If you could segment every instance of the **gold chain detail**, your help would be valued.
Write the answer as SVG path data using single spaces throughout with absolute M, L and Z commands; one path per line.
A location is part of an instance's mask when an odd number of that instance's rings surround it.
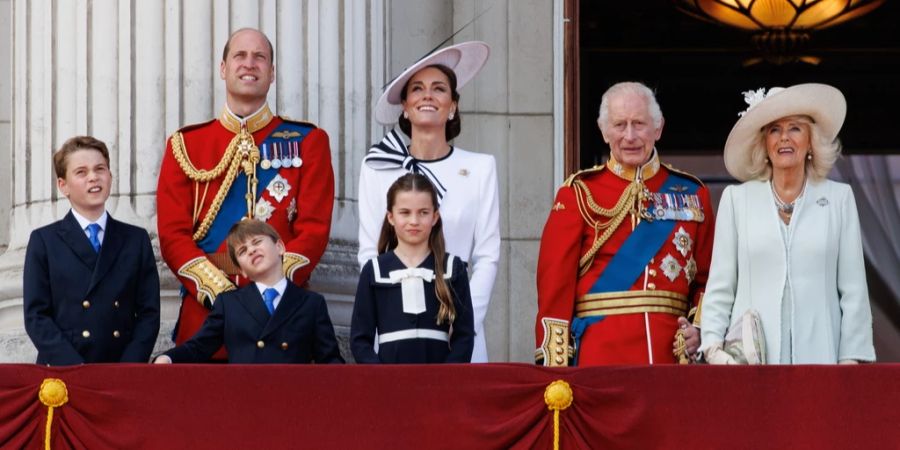
M 203 239 L 207 234 L 225 199 L 240 169 L 248 172 L 248 196 L 254 196 L 247 199 L 248 214 L 252 217 L 256 190 L 255 166 L 259 159 L 259 151 L 253 142 L 252 136 L 245 130 L 243 130 L 230 141 L 223 157 L 213 169 L 209 171 L 196 169 L 188 158 L 181 133 L 177 132 L 172 136 L 172 143 L 173 153 L 180 166 L 189 179 L 196 182 L 208 182 L 220 176 L 227 169 L 225 176 L 206 214 L 192 237 L 196 241 Z M 244 161 L 245 157 L 249 161 Z
M 190 180 L 197 182 L 208 182 L 222 175 L 226 168 L 230 166 L 238 149 L 238 145 L 240 138 L 240 134 L 236 135 L 229 144 L 223 157 L 213 169 L 209 171 L 198 169 L 191 162 L 187 155 L 182 133 L 177 132 L 172 135 L 171 141 L 174 156 L 179 165 Z
M 192 236 L 195 241 L 199 241 L 205 237 L 220 209 L 226 195 L 230 189 L 233 182 L 237 175 L 238 171 L 241 167 L 241 157 L 238 155 L 233 158 L 231 166 L 229 167 L 225 177 L 214 198 L 210 207 L 197 230 Z
M 590 267 L 596 254 L 600 248 L 611 236 L 630 212 L 634 212 L 638 208 L 643 188 L 642 184 L 638 182 L 631 183 L 625 190 L 616 204 L 610 209 L 603 208 L 597 204 L 593 198 L 587 185 L 581 180 L 575 180 L 573 186 L 579 211 L 587 224 L 593 228 L 595 237 L 592 246 L 579 260 L 579 276 L 584 275 Z M 594 220 L 591 213 L 610 219 L 604 222 Z

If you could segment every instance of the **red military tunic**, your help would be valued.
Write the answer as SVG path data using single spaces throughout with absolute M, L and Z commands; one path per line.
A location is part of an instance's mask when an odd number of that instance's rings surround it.
M 179 279 L 185 290 L 180 312 L 176 343 L 181 344 L 193 335 L 201 326 L 217 294 L 248 282 L 228 258 L 224 235 L 212 255 L 208 255 L 198 244 L 204 236 L 198 236 L 219 211 L 222 199 L 217 196 L 228 175 L 226 151 L 241 129 L 241 121 L 226 108 L 217 120 L 183 128 L 169 139 L 161 167 L 157 192 L 158 228 L 162 258 Z M 266 221 L 279 233 L 286 246 L 284 267 L 286 276 L 299 286 L 305 283 L 324 252 L 329 238 L 334 195 L 334 181 L 328 137 L 324 131 L 306 123 L 293 123 L 310 130 L 291 153 L 291 145 L 281 145 L 282 156 L 300 156 L 303 165 L 278 168 L 277 173 L 268 186 L 258 185 L 259 198 L 252 207 L 243 207 L 242 214 L 251 208 L 254 218 Z M 243 121 L 257 147 L 280 126 L 290 121 L 273 115 L 266 105 Z M 235 179 L 229 188 L 247 190 L 248 182 Z M 287 141 L 300 139 L 300 134 L 274 133 Z M 220 163 L 227 169 L 220 174 L 211 174 Z M 264 169 L 268 163 L 256 164 L 256 171 Z M 277 155 L 269 154 L 261 157 L 271 159 Z
M 597 213 L 601 209 L 613 209 L 624 197 L 636 174 L 611 159 L 607 165 L 574 174 L 559 190 L 542 235 L 537 273 L 538 309 L 536 324 L 536 360 L 545 365 L 568 365 L 577 351 L 577 365 L 671 363 L 675 361 L 672 351 L 679 316 L 687 315 L 692 306 L 699 306 L 706 283 L 711 256 L 714 227 L 708 189 L 692 177 L 680 173 L 681 179 L 693 179 L 699 187 L 693 197 L 677 195 L 682 186 L 669 187 L 669 199 L 678 196 L 677 203 L 687 209 L 693 205 L 692 220 L 678 220 L 657 251 L 648 250 L 649 258 L 634 266 L 643 271 L 627 290 L 589 294 L 591 288 L 642 219 L 634 206 L 638 202 L 644 209 L 672 172 L 671 168 L 661 166 L 654 150 L 654 157 L 641 168 L 645 199 L 621 203 L 620 222 Z M 582 336 L 578 349 L 572 350 L 571 324 L 575 316 L 602 319 L 588 327 Z M 611 233 L 590 258 L 589 252 L 607 227 Z

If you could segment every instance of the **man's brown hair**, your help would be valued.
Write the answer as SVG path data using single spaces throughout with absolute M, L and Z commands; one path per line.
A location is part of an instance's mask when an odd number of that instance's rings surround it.
M 276 230 L 270 225 L 262 221 L 254 219 L 244 219 L 234 224 L 230 229 L 226 238 L 226 243 L 230 259 L 236 266 L 240 267 L 236 254 L 236 249 L 247 240 L 252 237 L 261 235 L 269 237 L 276 243 L 281 239 Z
M 101 153 L 108 166 L 110 161 L 108 148 L 105 143 L 91 136 L 76 136 L 67 140 L 53 155 L 53 165 L 56 177 L 65 179 L 68 163 L 68 157 L 77 150 L 88 149 L 92 149 Z

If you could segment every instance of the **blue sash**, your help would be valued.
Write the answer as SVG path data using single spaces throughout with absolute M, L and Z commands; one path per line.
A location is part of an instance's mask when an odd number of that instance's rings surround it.
M 660 214 L 661 205 L 650 205 L 648 209 L 652 216 L 658 218 L 652 221 L 643 220 L 635 229 L 618 250 L 598 278 L 588 293 L 603 293 L 629 290 L 646 266 L 649 261 L 662 247 L 674 228 L 677 221 L 672 218 L 673 214 Z M 700 186 L 693 180 L 671 172 L 659 190 L 659 192 L 674 191 L 682 195 L 694 195 Z M 574 364 L 577 366 L 581 340 L 588 327 L 603 320 L 606 316 L 593 316 L 581 318 L 574 317 L 571 324 L 575 350 Z
M 241 170 L 235 179 L 205 237 L 196 243 L 206 253 L 215 252 L 220 247 L 232 225 L 245 216 L 247 212 L 246 207 L 247 177 Z M 297 142 L 297 147 L 313 127 L 293 122 L 282 122 L 259 146 L 266 144 L 269 148 L 274 143 L 283 144 Z M 271 168 L 267 170 L 257 165 L 256 172 L 258 181 L 257 200 L 271 181 L 278 173 L 279 169 Z
M 676 224 L 676 220 L 656 219 L 652 221 L 642 220 L 618 250 L 598 278 L 588 293 L 598 293 L 622 291 L 629 290 L 642 272 L 651 258 L 657 253 L 670 235 Z M 697 182 L 681 175 L 670 172 L 660 189 L 660 192 L 672 190 L 684 195 L 691 195 L 696 193 L 700 186 Z M 655 209 L 660 206 L 652 205 L 649 212 L 656 217 Z

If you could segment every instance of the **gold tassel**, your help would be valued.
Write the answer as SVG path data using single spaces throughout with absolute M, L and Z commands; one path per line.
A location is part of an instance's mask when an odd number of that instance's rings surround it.
M 62 380 L 54 378 L 48 378 L 43 380 L 40 388 L 38 397 L 42 403 L 48 407 L 47 419 L 45 429 L 45 450 L 51 450 L 51 430 L 54 408 L 62 406 L 68 401 L 68 395 L 66 385 Z
M 554 450 L 559 450 L 559 417 L 560 411 L 569 407 L 573 401 L 573 393 L 569 384 L 562 380 L 556 380 L 548 385 L 545 390 L 544 398 L 549 410 L 554 410 Z

